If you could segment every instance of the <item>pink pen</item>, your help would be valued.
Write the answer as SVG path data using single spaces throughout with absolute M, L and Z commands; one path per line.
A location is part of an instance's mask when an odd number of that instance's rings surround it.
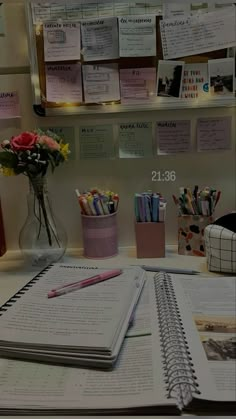
M 48 294 L 48 298 L 51 298 L 66 294 L 73 291 L 101 282 L 119 275 L 122 273 L 122 269 L 116 269 L 114 270 L 108 271 L 101 274 L 96 275 L 86 279 L 62 286 L 56 289 L 51 290 Z

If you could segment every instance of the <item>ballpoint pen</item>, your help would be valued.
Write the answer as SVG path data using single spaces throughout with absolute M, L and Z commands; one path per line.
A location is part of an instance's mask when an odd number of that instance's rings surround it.
M 66 294 L 73 291 L 81 289 L 88 286 L 93 285 L 98 283 L 109 279 L 119 275 L 122 273 L 122 269 L 113 269 L 115 270 L 108 271 L 85 279 L 61 286 L 50 291 L 47 293 L 48 298 L 51 298 Z
M 184 274 L 195 275 L 201 273 L 198 271 L 187 269 L 175 268 L 159 267 L 153 266 L 141 265 L 142 269 L 146 270 L 144 271 L 157 272 L 163 272 L 180 274 Z

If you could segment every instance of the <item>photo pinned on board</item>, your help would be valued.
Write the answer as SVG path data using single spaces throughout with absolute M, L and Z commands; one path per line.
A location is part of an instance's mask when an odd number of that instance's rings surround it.
M 208 62 L 209 78 L 210 94 L 213 96 L 230 96 L 234 95 L 235 86 L 234 88 L 235 80 L 235 62 L 234 58 L 227 58 L 223 59 L 209 60 Z
M 230 47 L 229 49 L 228 47 L 227 53 L 227 57 L 229 58 L 233 58 L 234 60 L 234 87 L 235 97 L 236 95 L 236 47 Z
M 182 90 L 182 82 L 184 70 L 184 61 L 175 61 L 159 60 L 158 64 L 157 83 L 157 96 L 166 97 L 180 98 Z

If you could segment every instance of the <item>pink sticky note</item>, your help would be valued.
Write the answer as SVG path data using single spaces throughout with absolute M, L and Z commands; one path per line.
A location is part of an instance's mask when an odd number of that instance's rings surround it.
M 66 64 L 68 63 L 56 64 L 52 63 L 46 65 L 46 93 L 47 101 L 52 102 L 56 102 L 60 103 L 65 102 L 72 102 L 70 103 L 82 102 L 82 90 L 81 67 L 81 63 L 76 63 Z
M 4 119 L 17 118 L 21 117 L 20 113 L 20 109 L 18 93 L 16 92 L 0 92 L 0 119 Z
M 133 69 L 120 69 L 120 81 L 121 99 L 121 103 L 126 104 L 133 103 L 137 103 L 149 101 L 157 99 L 155 94 L 156 88 L 156 68 L 135 68 Z

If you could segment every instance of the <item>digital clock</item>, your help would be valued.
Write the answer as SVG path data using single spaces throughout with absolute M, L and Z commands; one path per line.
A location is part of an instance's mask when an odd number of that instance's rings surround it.
M 160 171 L 162 170 L 156 171 L 155 170 L 151 172 L 152 174 L 152 181 L 165 182 L 174 182 L 176 179 L 176 172 L 172 170 L 173 171 L 164 170 L 166 171 Z

